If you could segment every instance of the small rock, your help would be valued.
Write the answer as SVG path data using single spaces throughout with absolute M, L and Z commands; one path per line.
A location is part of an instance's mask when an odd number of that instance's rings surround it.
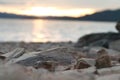
M 90 67 L 91 65 L 86 62 L 86 61 L 79 59 L 75 65 L 74 64 L 74 69 L 82 69 Z
M 106 50 L 102 49 L 103 50 L 98 51 L 98 58 L 96 60 L 96 64 L 95 65 L 97 69 L 104 68 L 111 67 L 112 63 L 111 65 L 111 59 Z
M 57 62 L 51 61 L 41 61 L 43 62 L 38 62 L 34 67 L 37 69 L 42 68 L 47 69 L 49 71 L 55 71 L 56 66 L 58 65 Z

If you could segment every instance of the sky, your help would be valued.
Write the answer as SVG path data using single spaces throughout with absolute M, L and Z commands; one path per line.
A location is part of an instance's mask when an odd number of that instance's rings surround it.
M 74 17 L 83 16 L 87 14 L 91 14 L 97 11 L 100 11 L 110 9 L 120 9 L 120 0 L 0 0 L 0 12 L 6 12 L 18 14 L 32 15 L 41 16 L 72 16 Z

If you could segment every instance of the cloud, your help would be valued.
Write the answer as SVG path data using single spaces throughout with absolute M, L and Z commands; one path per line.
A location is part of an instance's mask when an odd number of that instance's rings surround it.
M 37 0 L 36 2 L 42 5 L 46 6 L 50 5 L 48 6 L 54 6 L 68 8 L 95 8 L 102 9 L 106 8 L 119 7 L 120 1 L 118 0 L 47 0 L 41 1 L 43 0 Z
M 119 3 L 120 5 L 120 1 L 118 0 L 1 0 L 0 3 L 1 6 L 2 4 L 5 5 L 23 5 L 21 6 L 25 5 L 29 5 L 27 4 L 32 5 L 47 6 L 48 8 L 48 6 L 52 7 L 67 8 L 88 8 L 103 9 L 107 9 L 120 8 Z

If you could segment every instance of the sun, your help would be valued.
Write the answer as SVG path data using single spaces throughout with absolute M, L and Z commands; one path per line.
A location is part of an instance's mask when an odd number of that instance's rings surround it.
M 31 7 L 30 9 L 23 11 L 23 14 L 31 15 L 38 16 L 51 16 L 57 14 L 57 9 L 53 7 Z
M 30 8 L 23 11 L 22 14 L 36 16 L 67 16 L 76 17 L 83 16 L 87 14 L 91 14 L 95 12 L 95 10 L 87 8 L 88 9 L 84 8 L 86 9 L 61 9 L 54 7 L 43 7 L 33 6 L 35 7 L 30 7 Z

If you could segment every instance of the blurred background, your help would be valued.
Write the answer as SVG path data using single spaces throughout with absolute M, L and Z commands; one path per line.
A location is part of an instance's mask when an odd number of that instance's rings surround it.
M 19 41 L 30 42 L 46 42 L 50 41 L 52 42 L 71 41 L 77 41 L 78 38 L 82 36 L 90 33 L 105 32 L 116 32 L 115 28 L 116 22 L 120 20 L 120 0 L 99 0 L 101 1 L 95 0 L 48 0 L 4 0 L 0 0 L 0 42 L 11 41 L 15 41 L 15 42 Z

